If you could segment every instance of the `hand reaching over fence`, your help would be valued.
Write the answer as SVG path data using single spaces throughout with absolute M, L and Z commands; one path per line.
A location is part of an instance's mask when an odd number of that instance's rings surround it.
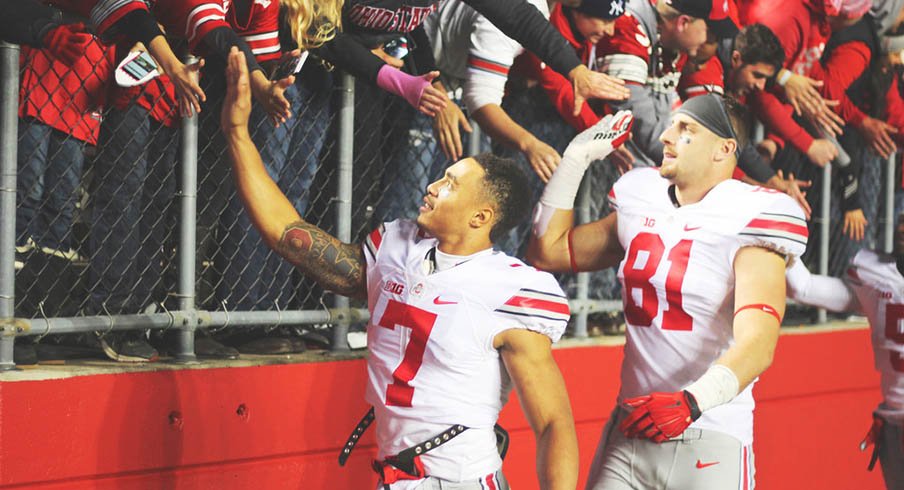
M 267 172 L 249 133 L 248 124 L 251 109 L 249 76 L 244 54 L 233 47 L 228 57 L 227 74 L 227 92 L 221 115 L 221 124 L 227 143 L 227 151 L 232 160 L 237 192 L 253 224 L 267 245 L 326 289 L 346 296 L 362 296 L 366 294 L 363 250 L 357 245 L 344 243 L 313 225 L 304 221 Z

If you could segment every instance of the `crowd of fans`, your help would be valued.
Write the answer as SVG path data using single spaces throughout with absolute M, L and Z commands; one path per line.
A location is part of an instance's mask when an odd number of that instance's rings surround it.
M 833 274 L 839 274 L 857 249 L 876 244 L 882 166 L 904 139 L 904 106 L 901 83 L 904 32 L 901 0 L 605 0 L 425 0 L 369 2 L 326 0 L 54 0 L 1 0 L 6 15 L 0 24 L 3 40 L 21 44 L 16 240 L 19 307 L 44 314 L 128 315 L 166 307 L 174 289 L 182 116 L 199 115 L 199 248 L 204 306 L 243 311 L 317 307 L 319 292 L 261 242 L 233 189 L 219 124 L 227 53 L 233 45 L 243 51 L 252 77 L 254 138 L 270 174 L 303 217 L 320 215 L 322 227 L 333 221 L 324 211 L 335 164 L 338 68 L 356 77 L 354 233 L 363 234 L 379 222 L 417 215 L 424 187 L 464 153 L 476 122 L 496 153 L 516 157 L 531 172 L 534 203 L 572 137 L 614 111 L 632 109 L 635 119 L 631 141 L 591 171 L 594 215 L 609 213 L 604 198 L 618 174 L 633 166 L 650 166 L 662 160 L 661 134 L 673 109 L 689 98 L 711 92 L 732 95 L 748 106 L 766 130 L 762 138 L 741 150 L 738 178 L 792 195 L 809 215 L 818 205 L 823 166 L 833 162 Z M 229 358 L 245 353 L 285 353 L 303 350 L 305 343 L 287 332 L 244 332 L 226 337 L 200 333 L 195 346 L 199 355 Z M 85 264 L 84 297 L 69 311 L 35 283 L 60 281 L 59 269 L 29 266 L 45 258 Z M 108 334 L 99 340 L 107 355 L 122 361 L 154 360 L 166 342 L 151 346 L 146 332 Z M 508 253 L 524 252 L 527 230 L 520 227 L 501 243 Z M 613 273 L 595 276 L 606 297 L 620 294 Z M 810 251 L 818 248 L 818 234 L 811 233 Z M 17 348 L 17 362 L 34 358 Z M 188 53 L 202 61 L 184 62 Z

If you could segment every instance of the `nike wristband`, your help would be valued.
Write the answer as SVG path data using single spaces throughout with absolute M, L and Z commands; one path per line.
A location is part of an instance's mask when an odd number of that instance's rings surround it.
M 778 323 L 781 324 L 782 322 L 782 317 L 775 308 L 770 305 L 763 303 L 754 303 L 745 305 L 739 308 L 734 312 L 734 316 L 736 316 L 740 313 L 745 310 L 752 310 L 761 311 L 772 316 L 777 319 Z
M 700 378 L 685 389 L 695 400 L 700 413 L 720 405 L 727 403 L 736 397 L 739 391 L 739 380 L 733 371 L 726 366 L 719 364 L 714 364 Z

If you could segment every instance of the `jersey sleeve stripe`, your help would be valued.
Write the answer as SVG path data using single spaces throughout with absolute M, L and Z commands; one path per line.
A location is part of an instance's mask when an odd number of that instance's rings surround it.
M 187 17 L 186 24 L 186 38 L 190 44 L 194 44 L 199 31 L 203 24 L 213 21 L 220 21 L 223 25 L 228 26 L 226 22 L 225 12 L 221 6 L 213 3 L 204 3 L 192 10 Z
M 378 228 L 374 229 L 367 237 L 365 240 L 365 243 L 371 254 L 375 258 L 381 244 L 382 240 L 382 236 L 385 230 L 385 226 L 381 224 Z
M 523 317 L 535 318 L 552 321 L 563 322 L 567 322 L 571 316 L 557 315 L 552 314 L 542 315 L 523 311 L 516 309 L 500 308 L 495 310 L 496 313 L 506 314 L 509 315 Z
M 600 67 L 602 71 L 610 75 L 627 81 L 631 81 L 642 84 L 646 83 L 648 72 L 647 62 L 638 56 L 626 54 L 612 54 L 604 57 Z
M 271 39 L 278 39 L 278 31 L 269 32 L 258 34 L 242 36 L 245 41 L 248 42 L 259 41 Z
M 257 48 L 252 47 L 252 53 L 256 55 L 260 55 L 265 54 L 279 52 L 281 46 L 277 45 L 276 46 L 272 46 Z
M 137 10 L 143 10 L 148 11 L 148 7 L 144 2 L 133 0 L 102 0 L 95 5 L 90 11 L 89 15 L 91 23 L 96 24 L 99 34 L 103 34 L 113 24 L 130 12 Z
M 806 246 L 807 243 L 806 236 L 801 239 L 800 235 L 793 234 L 780 232 L 764 233 L 753 233 L 741 232 L 740 235 L 757 237 L 765 239 L 781 239 L 790 241 Z
M 537 290 L 528 288 L 523 288 L 518 291 L 521 296 L 528 296 L 540 298 L 545 298 L 551 300 L 559 300 L 559 299 L 567 301 L 567 297 L 563 294 L 559 294 L 550 292 Z
M 525 311 L 532 310 L 539 312 L 548 312 L 569 315 L 570 312 L 567 301 L 562 300 L 556 301 L 550 301 L 534 297 L 520 296 L 513 296 L 504 304 L 507 306 L 523 308 Z
M 532 313 L 523 309 L 508 307 L 496 308 L 496 313 L 502 313 L 508 315 L 532 318 L 539 318 L 544 320 L 548 320 L 556 322 L 567 322 L 571 315 L 558 315 L 554 313 L 549 313 L 542 315 L 536 313 Z
M 468 58 L 468 67 L 474 69 L 505 77 L 507 77 L 509 72 L 509 65 L 508 65 L 497 62 L 471 54 Z
M 798 239 L 806 240 L 808 236 L 808 229 L 805 224 L 790 220 L 770 219 L 759 217 L 754 219 L 747 225 L 743 231 L 746 234 L 768 233 L 783 232 L 792 235 L 796 235 Z

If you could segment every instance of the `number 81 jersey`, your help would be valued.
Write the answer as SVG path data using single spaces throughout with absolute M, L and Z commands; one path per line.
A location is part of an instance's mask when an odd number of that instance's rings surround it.
M 427 474 L 456 481 L 463 478 L 478 478 L 497 470 L 501 462 L 497 453 L 493 427 L 510 391 L 510 382 L 494 344 L 496 334 L 509 329 L 528 329 L 558 340 L 564 331 L 570 314 L 567 299 L 552 275 L 538 271 L 500 252 L 486 250 L 453 267 L 434 272 L 425 269 L 425 260 L 437 245 L 437 240 L 421 235 L 415 222 L 398 220 L 384 225 L 369 235 L 364 245 L 367 268 L 368 306 L 372 316 L 368 326 L 368 384 L 365 399 L 375 407 L 379 457 L 383 458 L 429 439 L 452 425 L 461 424 L 472 428 L 422 458 Z
M 657 169 L 641 168 L 627 173 L 617 181 L 609 195 L 610 202 L 618 214 L 618 238 L 626 253 L 617 273 L 621 280 L 627 336 L 618 401 L 655 392 L 672 392 L 682 390 L 698 378 L 733 344 L 734 278 L 733 261 L 741 247 L 756 246 L 771 249 L 791 260 L 804 252 L 808 235 L 805 219 L 797 203 L 785 194 L 733 180 L 723 181 L 710 190 L 700 202 L 678 207 L 672 197 L 669 181 L 660 176 Z M 752 383 L 730 403 L 709 410 L 691 426 L 729 433 L 748 445 L 752 440 Z

